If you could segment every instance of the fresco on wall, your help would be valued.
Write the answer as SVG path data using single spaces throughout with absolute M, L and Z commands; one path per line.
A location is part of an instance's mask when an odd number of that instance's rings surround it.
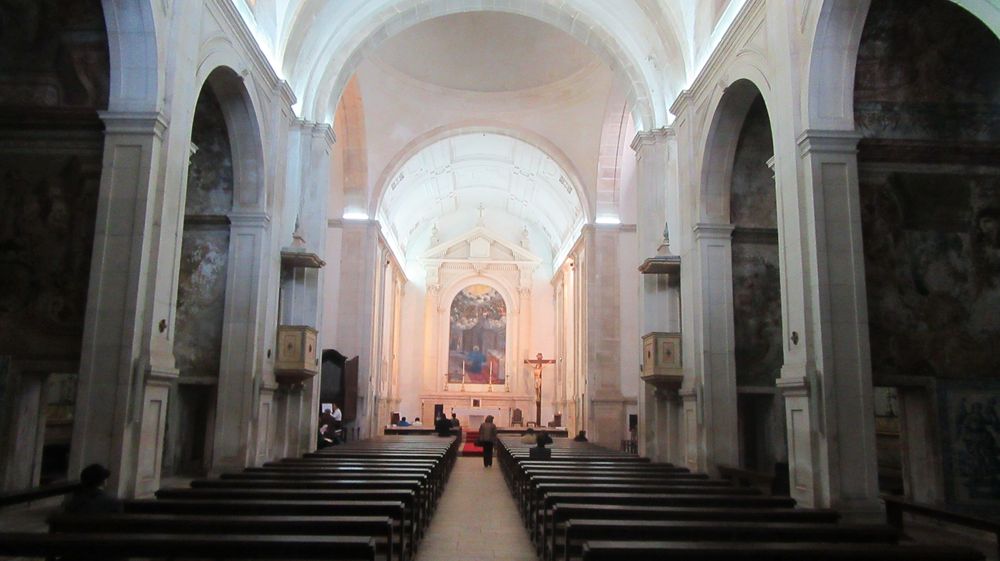
M 94 167 L 84 168 L 80 159 L 47 155 L 29 156 L 21 155 L 0 156 L 0 272 L 0 352 L 17 356 L 36 355 L 77 357 L 82 334 L 97 204 L 98 176 Z
M 503 385 L 505 381 L 505 371 L 507 308 L 503 297 L 494 289 L 486 285 L 476 284 L 465 288 L 455 296 L 450 309 L 449 359 L 448 378 L 449 383 L 470 383 Z
M 855 122 L 865 138 L 928 139 L 938 142 L 943 140 L 986 141 L 1000 137 L 1000 65 L 995 64 L 1000 57 L 1000 41 L 977 19 L 958 5 L 948 1 L 874 0 L 871 5 L 858 51 L 855 84 Z
M 995 352 L 1000 336 L 1000 241 L 1000 176 L 988 175 L 871 172 L 861 177 L 861 193 L 872 366 L 876 380 L 902 375 L 948 378 L 994 378 L 1000 371 L 1000 353 Z
M 232 210 L 234 185 L 232 155 L 228 134 L 221 107 L 207 86 L 198 99 L 192 132 L 192 143 L 197 147 L 190 161 L 185 206 L 185 218 L 180 264 L 174 351 L 178 368 L 184 376 L 215 376 L 219 373 L 224 318 L 230 233 L 227 215 Z
M 949 502 L 973 506 L 994 507 L 1000 499 L 1000 386 L 995 381 L 981 384 L 969 383 L 943 384 L 939 392 L 939 400 L 941 411 L 941 426 L 945 428 L 944 433 L 945 482 Z
M 774 174 L 766 164 L 773 154 L 769 117 L 763 100 L 759 95 L 749 109 L 741 131 L 734 158 L 731 186 L 730 219 L 735 228 L 732 243 L 732 263 L 736 381 L 739 386 L 773 386 L 783 363 L 780 275 L 777 229 L 777 207 Z

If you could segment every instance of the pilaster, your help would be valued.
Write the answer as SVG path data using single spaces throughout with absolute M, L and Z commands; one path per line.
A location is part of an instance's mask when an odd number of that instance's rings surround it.
M 879 512 L 874 421 L 860 206 L 858 196 L 856 147 L 860 136 L 855 132 L 807 130 L 798 139 L 802 186 L 801 201 L 803 253 L 787 257 L 804 261 L 807 274 L 800 280 L 805 295 L 802 331 L 791 325 L 786 346 L 803 348 L 797 355 L 807 360 L 787 360 L 778 384 L 785 395 L 789 435 L 790 470 L 804 485 L 793 480 L 793 491 L 804 506 L 830 506 L 842 510 L 847 517 L 857 520 L 874 518 Z M 800 449 L 808 443 L 808 453 Z
M 163 198 L 158 198 L 163 134 L 168 124 L 161 113 L 105 112 L 100 115 L 105 124 L 104 154 L 80 363 L 80 374 L 69 471 L 75 474 L 88 463 L 99 462 L 109 467 L 112 473 L 108 488 L 120 496 L 128 497 L 136 494 L 135 474 L 140 452 L 140 421 L 165 415 L 165 402 L 147 399 L 145 372 L 170 372 L 173 366 L 170 352 L 150 352 L 150 348 L 169 348 L 166 339 L 167 319 L 152 316 L 151 279 L 160 256 L 152 250 Z M 152 473 L 158 473 L 161 456 L 154 456 L 143 462 L 153 462 Z M 150 333 L 165 340 L 152 345 L 144 335 Z
M 685 338 L 698 349 L 694 363 L 695 387 L 700 389 L 698 396 L 699 423 L 705 428 L 699 433 L 699 465 L 711 470 L 718 464 L 739 465 L 737 409 L 737 388 L 735 372 L 735 345 L 733 320 L 731 239 L 734 228 L 731 224 L 713 224 L 699 223 L 694 228 L 694 303 L 696 332 Z

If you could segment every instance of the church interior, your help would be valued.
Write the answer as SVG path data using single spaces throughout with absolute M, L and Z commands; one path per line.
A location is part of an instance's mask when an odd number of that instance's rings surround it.
M 58 503 L 88 464 L 107 466 L 105 490 L 125 503 L 124 517 L 141 517 L 150 503 L 195 500 L 185 495 L 253 473 L 259 504 L 278 497 L 280 469 L 298 461 L 355 472 L 356 480 L 323 479 L 305 499 L 347 500 L 338 482 L 369 498 L 410 461 L 419 487 L 371 558 L 436 560 L 480 558 L 436 549 L 441 517 L 475 519 L 477 505 L 453 506 L 454 494 L 476 497 L 476 477 L 508 514 L 530 559 L 703 559 L 729 558 L 703 521 L 687 533 L 611 493 L 660 493 L 642 508 L 703 508 L 715 483 L 729 492 L 713 509 L 776 507 L 773 524 L 837 515 L 844 534 L 751 528 L 727 518 L 754 559 L 997 559 L 1000 510 L 1000 6 L 991 0 L 0 0 L 0 556 L 51 557 L 67 547 L 44 522 L 5 545 L 3 533 Z M 175 556 L 287 558 L 292 552 L 278 530 L 258 544 L 215 536 L 202 543 L 178 529 Z M 368 553 L 357 519 L 295 546 L 303 558 L 365 559 Z M 598 526 L 598 509 L 558 518 L 558 493 L 577 493 L 582 484 L 632 524 Z M 519 439 L 527 428 L 553 436 L 549 472 Z M 137 533 L 101 553 L 153 558 Z M 477 465 L 493 423 L 497 473 Z M 240 527 L 217 495 L 220 527 Z M 308 513 L 260 505 L 261 513 L 304 516 Z M 633 469 L 599 470 L 615 461 L 644 465 Z

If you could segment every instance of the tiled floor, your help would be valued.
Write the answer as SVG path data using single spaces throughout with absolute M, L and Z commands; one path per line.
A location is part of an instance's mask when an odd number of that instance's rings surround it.
M 459 457 L 430 525 L 417 554 L 415 561 L 538 561 L 534 549 L 518 514 L 515 504 L 496 463 L 489 469 L 483 467 L 481 457 Z

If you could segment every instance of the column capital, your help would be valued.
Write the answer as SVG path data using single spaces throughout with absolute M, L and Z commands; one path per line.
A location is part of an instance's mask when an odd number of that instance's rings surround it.
M 730 224 L 697 223 L 692 230 L 696 240 L 707 239 L 731 239 L 735 226 Z
M 336 142 L 336 136 L 333 128 L 330 124 L 301 119 L 297 119 L 293 124 L 303 132 L 310 135 L 314 138 L 323 140 L 330 149 Z
M 863 136 L 855 130 L 835 130 L 807 129 L 798 136 L 796 142 L 799 148 L 799 157 L 804 157 L 813 152 L 823 153 L 857 154 L 857 144 Z
M 161 112 L 100 111 L 98 115 L 105 125 L 105 134 L 136 135 L 153 135 L 161 139 L 169 124 L 168 118 Z
M 629 146 L 640 156 L 641 150 L 645 147 L 665 142 L 669 137 L 674 137 L 676 133 L 673 128 L 666 127 L 645 131 L 638 131 Z

